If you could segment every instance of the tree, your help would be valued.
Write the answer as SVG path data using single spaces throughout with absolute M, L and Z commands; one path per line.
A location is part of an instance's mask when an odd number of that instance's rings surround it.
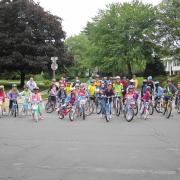
M 21 85 L 23 85 L 25 80 L 25 75 L 28 73 L 37 73 L 42 71 L 42 70 L 46 71 L 50 70 L 50 56 L 58 56 L 59 58 L 58 64 L 61 66 L 66 63 L 67 54 L 64 45 L 65 33 L 62 29 L 62 24 L 61 26 L 62 19 L 56 16 L 53 16 L 50 12 L 46 12 L 40 5 L 36 3 L 32 0 L 1 0 L 0 3 L 0 69 L 7 69 L 9 72 L 16 71 L 20 72 L 21 76 Z
M 73 75 L 82 75 L 86 73 L 86 72 L 91 70 L 92 65 L 93 61 L 93 52 L 94 52 L 93 48 L 94 48 L 90 41 L 88 40 L 87 36 L 83 33 L 80 34 L 76 36 L 71 37 L 67 39 L 66 38 L 65 44 L 67 45 L 69 53 L 73 54 L 74 56 L 74 63 L 72 68 L 71 69 L 71 74 L 74 73 Z
M 161 44 L 163 48 L 163 50 L 162 52 L 164 56 L 170 56 L 174 57 L 179 60 L 180 60 L 180 1 L 178 0 L 168 0 L 164 2 L 163 2 L 158 6 L 159 14 L 159 20 L 158 33 L 160 41 L 159 44 Z
M 105 10 L 101 10 L 95 18 L 93 18 L 93 22 L 87 24 L 85 31 L 90 41 L 94 43 L 98 49 L 98 54 L 99 64 L 101 64 L 101 69 L 104 71 L 109 72 L 113 74 L 122 72 L 123 73 L 127 72 L 131 77 L 134 72 L 135 68 L 142 71 L 143 68 L 145 68 L 146 62 L 153 60 L 153 53 L 158 49 L 155 43 L 156 35 L 156 25 L 157 21 L 156 10 L 153 6 L 143 4 L 137 1 L 133 1 L 132 3 L 125 3 L 123 4 L 117 3 L 109 5 Z

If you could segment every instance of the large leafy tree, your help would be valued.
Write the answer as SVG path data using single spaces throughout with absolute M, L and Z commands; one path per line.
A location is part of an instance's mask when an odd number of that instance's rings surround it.
M 94 50 L 95 48 L 91 42 L 90 42 L 88 38 L 84 33 L 80 33 L 79 35 L 73 36 L 66 39 L 65 44 L 66 44 L 68 48 L 68 52 L 74 55 L 74 62 L 73 67 L 70 68 L 71 74 L 74 75 L 82 75 L 89 71 L 91 71 L 91 69 L 93 66 L 93 59 L 96 58 L 95 53 L 94 55 Z
M 122 4 L 118 3 L 109 5 L 105 10 L 101 10 L 97 16 L 93 20 L 93 22 L 87 24 L 86 31 L 88 37 L 95 45 L 98 49 L 97 53 L 98 65 L 100 65 L 102 70 L 114 74 L 120 72 L 125 73 L 127 72 L 131 76 L 135 69 L 139 70 L 144 68 L 147 62 L 153 60 L 153 55 L 158 49 L 155 42 L 156 36 L 156 23 L 157 18 L 156 14 L 156 10 L 153 6 L 149 5 L 140 3 L 142 2 L 134 1 L 135 2 Z
M 170 56 L 180 60 L 180 1 L 178 0 L 169 0 L 161 2 L 158 7 L 159 13 L 159 23 L 158 30 L 159 40 L 160 38 L 159 44 L 161 44 L 163 49 L 163 51 L 162 51 L 164 56 Z
M 62 24 L 61 26 L 62 19 L 58 17 L 53 15 L 49 12 L 44 11 L 44 10 L 40 5 L 36 3 L 32 0 L 1 0 L 0 3 L 0 66 L 1 72 L 4 68 L 10 72 L 15 71 L 20 72 L 21 76 L 21 85 L 25 84 L 24 83 L 26 73 L 38 73 L 43 70 L 46 71 L 50 70 L 51 56 L 58 56 L 59 58 L 58 64 L 60 65 L 71 62 L 66 61 L 68 56 L 64 47 L 65 32 L 62 29 Z

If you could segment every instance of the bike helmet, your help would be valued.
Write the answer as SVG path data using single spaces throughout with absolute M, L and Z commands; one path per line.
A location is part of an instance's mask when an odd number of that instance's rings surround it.
M 39 90 L 39 87 L 36 87 L 32 90 Z
M 148 78 L 148 81 L 152 80 L 152 76 L 148 76 L 147 80 Z
M 134 89 L 134 87 L 135 86 L 131 85 L 127 88 L 130 89 Z
M 4 86 L 2 85 L 0 85 L 0 89 L 4 89 Z
M 157 85 L 159 84 L 159 81 L 155 81 L 154 84 Z
M 120 80 L 120 76 L 116 76 L 116 79 L 119 80 Z
M 75 87 L 79 87 L 81 85 L 78 83 L 76 83 Z
M 17 85 L 16 84 L 12 84 L 12 87 L 17 87 Z
M 151 90 L 151 88 L 152 87 L 148 86 L 147 85 L 146 90 Z

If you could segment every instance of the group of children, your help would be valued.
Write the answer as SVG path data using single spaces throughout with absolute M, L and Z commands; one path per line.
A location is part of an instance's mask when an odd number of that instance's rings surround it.
M 2 105 L 1 107 L 2 111 L 6 113 L 7 112 L 6 107 L 6 99 L 10 100 L 9 101 L 9 112 L 10 114 L 13 104 L 14 101 L 18 102 L 18 98 L 23 100 L 28 99 L 28 103 L 31 104 L 33 104 L 35 102 L 41 102 L 42 100 L 41 93 L 40 95 L 39 89 L 40 88 L 36 87 L 31 92 L 28 87 L 25 84 L 24 89 L 22 92 L 19 92 L 19 91 L 16 84 L 13 84 L 11 89 L 6 95 L 5 89 L 4 91 L 4 86 L 1 85 L 0 88 L 0 100 L 2 101 Z M 42 111 L 40 111 L 41 119 L 43 119 L 42 115 Z M 18 103 L 17 104 L 17 109 L 18 107 Z M 24 106 L 24 101 L 23 104 Z

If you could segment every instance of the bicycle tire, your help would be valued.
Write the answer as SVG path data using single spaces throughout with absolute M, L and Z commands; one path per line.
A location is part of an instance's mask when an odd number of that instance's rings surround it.
M 120 115 L 121 103 L 119 99 L 118 99 L 116 103 L 116 107 L 115 105 L 116 111 L 116 116 L 119 116 Z
M 75 110 L 73 109 L 71 109 L 69 113 L 69 117 L 70 121 L 74 121 L 74 116 Z
M 64 116 L 61 110 L 59 110 L 58 113 L 59 119 L 64 119 Z
M 126 110 L 125 114 L 125 118 L 127 122 L 131 122 L 133 120 L 134 116 L 134 110 L 131 108 L 130 108 Z M 127 114 L 130 113 L 131 115 L 129 119 L 127 115 Z
M 166 114 L 165 114 L 167 119 L 170 118 L 172 110 L 172 106 L 170 105 L 169 104 L 166 110 Z
M 152 104 L 150 104 L 148 109 L 149 113 L 149 115 L 153 115 L 154 112 L 154 108 Z
M 85 112 L 85 108 L 83 104 L 82 107 L 82 116 L 84 121 L 86 117 Z
M 180 100 L 178 100 L 177 107 L 177 113 L 180 113 Z
M 48 102 L 47 102 L 45 106 L 46 113 L 52 113 L 53 112 L 55 108 L 54 103 Z
M 138 113 L 138 106 L 139 105 L 135 104 L 135 108 L 133 108 L 134 114 L 135 117 Z
M 101 103 L 98 101 L 96 104 L 96 113 L 99 114 L 100 114 L 102 110 Z

